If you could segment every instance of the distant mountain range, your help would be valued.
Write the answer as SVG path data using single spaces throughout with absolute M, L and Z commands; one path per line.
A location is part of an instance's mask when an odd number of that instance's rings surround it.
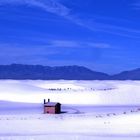
M 10 65 L 0 65 L 0 79 L 8 79 L 23 80 L 27 79 L 36 80 L 57 80 L 61 79 L 68 80 L 140 80 L 140 69 L 136 69 L 131 71 L 125 71 L 118 74 L 113 75 L 109 75 L 105 73 L 94 71 L 82 66 L 75 66 L 77 65 L 71 66 L 60 66 L 54 67 L 38 65 L 30 65 L 16 64 L 12 64 Z
M 137 69 L 136 69 L 129 71 L 124 71 L 118 74 L 112 75 L 114 76 L 111 76 L 112 79 L 119 80 L 140 80 L 140 68 Z

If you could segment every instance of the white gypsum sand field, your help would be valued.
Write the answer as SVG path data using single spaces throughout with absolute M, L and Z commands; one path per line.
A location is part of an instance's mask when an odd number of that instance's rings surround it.
M 25 80 L 21 81 L 15 80 L 0 80 L 0 98 L 1 102 L 0 111 L 0 139 L 13 140 L 47 140 L 66 140 L 64 139 L 73 140 L 130 140 L 136 140 L 140 139 L 140 95 L 139 91 L 140 89 L 140 81 L 62 81 L 64 80 L 56 81 L 47 81 L 35 80 L 37 81 Z M 43 114 L 43 98 L 62 103 L 62 111 L 66 113 L 54 115 Z

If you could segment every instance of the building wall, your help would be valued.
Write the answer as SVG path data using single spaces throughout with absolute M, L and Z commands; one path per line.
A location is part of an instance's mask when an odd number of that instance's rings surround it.
M 61 106 L 59 105 L 57 105 L 55 109 L 56 113 L 61 113 Z
M 44 104 L 44 115 L 45 113 L 52 114 L 57 114 L 61 113 L 61 104 L 57 104 L 56 106 L 45 106 Z
M 55 111 L 55 107 L 44 107 L 44 113 L 53 114 L 57 113 Z

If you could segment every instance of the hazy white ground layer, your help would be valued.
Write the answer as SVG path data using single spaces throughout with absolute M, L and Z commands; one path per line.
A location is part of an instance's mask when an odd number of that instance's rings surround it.
M 140 81 L 62 81 L 43 81 L 39 80 L 35 81 L 31 81 L 27 80 L 23 81 L 5 80 L 0 80 L 0 140 L 67 140 L 133 140 L 140 140 L 140 106 L 139 108 L 140 100 Z M 43 114 L 43 105 L 42 103 L 44 98 L 49 98 L 53 101 L 57 101 L 62 103 L 62 111 L 66 113 L 54 115 Z
M 11 80 L 1 80 L 0 83 L 0 100 L 23 102 L 36 103 L 40 103 L 42 102 L 44 98 L 49 98 L 52 100 L 50 101 L 55 101 L 60 102 L 64 104 L 80 104 L 105 105 L 139 105 L 140 103 L 140 81 L 62 81 L 64 80 L 56 81 L 43 81 L 39 80 L 33 81 L 27 80 L 23 81 Z

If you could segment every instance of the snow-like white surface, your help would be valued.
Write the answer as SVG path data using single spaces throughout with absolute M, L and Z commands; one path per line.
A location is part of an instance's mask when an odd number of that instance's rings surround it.
M 105 140 L 138 140 L 140 137 L 140 120 L 139 122 L 140 114 L 140 108 L 137 106 L 92 106 L 70 105 L 62 105 L 62 109 L 65 113 L 55 115 L 43 114 L 43 106 L 39 104 L 22 103 L 12 102 L 1 101 L 0 111 L 0 140 L 29 140 L 43 140 L 47 139 L 52 140 L 66 140 L 64 139 L 73 140 Z
M 40 81 L 42 80 L 33 81 L 27 80 L 23 81 L 5 80 L 1 80 L 0 83 L 0 140 L 66 140 L 64 139 L 71 140 L 140 140 L 140 106 L 139 108 L 140 100 L 140 95 L 139 91 L 140 87 L 140 81 L 62 81 Z M 53 101 L 59 101 L 62 105 L 62 110 L 64 113 L 56 115 L 43 114 L 43 105 L 42 103 L 44 98 L 49 98 Z
M 0 83 L 0 100 L 23 102 L 36 103 L 40 103 L 42 102 L 44 98 L 50 98 L 52 102 L 53 101 L 60 102 L 64 104 L 85 104 L 90 105 L 88 104 L 95 105 L 133 105 L 131 104 L 139 105 L 140 103 L 140 81 L 62 81 L 64 80 L 56 81 L 43 81 L 39 80 L 33 81 L 27 80 L 23 81 L 5 80 L 1 80 Z

